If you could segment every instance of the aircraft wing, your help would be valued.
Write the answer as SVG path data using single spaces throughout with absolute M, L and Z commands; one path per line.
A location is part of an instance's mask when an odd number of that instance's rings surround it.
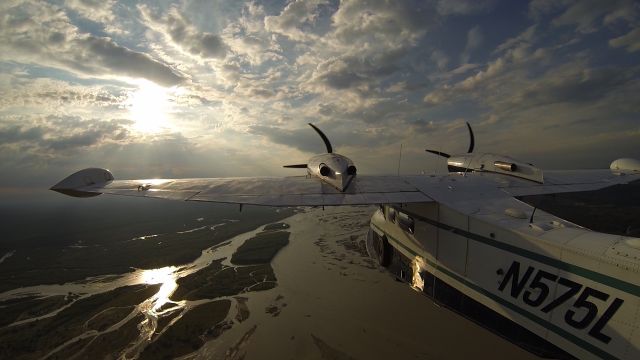
M 497 174 L 491 174 L 487 173 L 482 175 L 493 179 L 497 183 L 499 188 L 513 196 L 539 195 L 546 194 L 599 190 L 614 185 L 630 183 L 630 182 L 640 180 L 640 175 L 637 171 L 631 172 L 620 172 L 607 169 L 599 169 L 597 170 L 548 170 L 544 171 L 544 183 L 541 184 L 514 177 Z
M 356 176 L 344 193 L 315 178 L 305 176 L 273 178 L 267 177 L 185 179 L 161 179 L 115 180 L 109 170 L 94 168 L 79 171 L 55 185 L 51 189 L 71 196 L 86 197 L 102 194 L 108 194 L 189 201 L 198 201 L 273 206 L 312 206 L 355 205 L 394 203 L 429 202 L 434 200 L 401 177 L 393 176 Z
M 109 170 L 93 168 L 79 171 L 56 184 L 51 189 L 71 196 L 84 197 L 108 194 L 177 200 L 230 203 L 271 206 L 323 206 L 429 202 L 436 201 L 453 205 L 466 213 L 473 213 L 480 203 L 506 197 L 595 190 L 640 179 L 640 172 L 623 173 L 607 170 L 545 171 L 545 183 L 537 183 L 511 176 L 486 172 L 477 172 L 464 174 L 397 176 L 355 176 L 344 193 L 316 178 L 307 176 L 283 177 L 206 178 L 196 179 L 159 179 L 115 180 Z

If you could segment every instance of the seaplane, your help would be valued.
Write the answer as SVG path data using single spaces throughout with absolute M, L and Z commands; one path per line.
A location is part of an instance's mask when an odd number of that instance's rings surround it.
M 640 160 L 628 158 L 614 159 L 609 169 L 587 170 L 543 171 L 534 165 L 503 155 L 473 152 L 475 140 L 471 126 L 467 123 L 471 141 L 467 153 L 453 154 L 427 149 L 429 153 L 446 159 L 449 173 L 436 175 L 376 176 L 359 175 L 354 161 L 335 152 L 327 136 L 316 126 L 309 124 L 323 140 L 327 152 L 312 157 L 304 164 L 284 165 L 288 168 L 306 169 L 306 175 L 286 177 L 268 177 L 116 180 L 108 169 L 90 168 L 78 171 L 52 186 L 51 190 L 74 197 L 90 197 L 105 194 L 176 200 L 290 207 L 309 206 L 376 205 L 366 240 L 368 254 L 398 279 L 437 302 L 480 324 L 537 355 L 548 358 L 573 359 L 640 359 L 640 238 L 598 232 L 563 219 L 519 200 L 522 196 L 592 191 L 640 180 Z

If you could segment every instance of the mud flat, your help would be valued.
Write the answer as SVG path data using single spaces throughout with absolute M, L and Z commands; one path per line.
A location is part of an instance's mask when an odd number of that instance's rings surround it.
M 130 274 L 108 275 L 60 285 L 46 285 L 22 288 L 3 294 L 0 322 L 5 326 L 0 329 L 0 358 L 24 359 L 111 358 L 174 358 L 191 353 L 251 316 L 247 303 L 250 294 L 276 287 L 276 276 L 269 262 L 288 242 L 287 224 L 277 223 L 265 230 L 262 226 L 227 239 L 203 251 L 196 260 L 182 265 L 147 270 L 139 269 Z M 242 265 L 233 264 L 229 261 L 235 254 Z M 186 232 L 192 234 L 201 230 Z
M 201 347 L 206 341 L 215 339 L 221 330 L 221 328 L 215 326 L 226 318 L 230 308 L 231 302 L 228 300 L 219 300 L 199 305 L 189 311 L 170 327 L 155 341 L 146 347 L 139 358 L 142 359 L 166 359 L 173 358 L 188 354 Z
M 77 354 L 97 336 L 107 334 L 109 328 L 126 319 L 133 311 L 137 305 L 155 294 L 158 290 L 159 285 L 137 285 L 119 288 L 115 290 L 77 300 L 73 305 L 66 308 L 52 316 L 0 329 L 0 359 L 26 359 L 41 358 L 49 355 L 54 356 L 58 348 L 62 349 L 66 343 L 74 345 L 65 352 Z M 139 332 L 118 331 L 114 338 L 127 339 L 125 344 L 134 339 Z M 111 340 L 109 345 L 101 353 L 118 355 L 118 349 Z M 113 311 L 119 308 L 123 311 Z M 131 337 L 124 336 L 131 333 Z
M 307 210 L 286 220 L 291 226 L 289 244 L 274 257 L 272 264 L 279 285 L 271 290 L 249 294 L 246 302 L 250 315 L 248 319 L 236 323 L 218 338 L 207 343 L 190 357 L 201 359 L 386 359 L 451 359 L 474 358 L 511 359 L 535 359 L 533 355 L 449 310 L 438 306 L 425 296 L 396 281 L 386 271 L 382 271 L 364 254 L 362 244 L 373 208 L 328 208 Z
M 236 295 L 249 291 L 266 290 L 275 287 L 276 278 L 272 268 L 267 264 L 239 267 L 240 268 L 226 267 L 221 264 L 221 260 L 198 272 L 180 279 L 177 281 L 178 287 L 170 298 L 175 301 L 184 300 L 216 299 L 220 297 Z
M 233 255 L 231 259 L 231 263 L 239 265 L 256 264 L 262 264 L 269 263 L 280 249 L 289 243 L 289 232 L 271 230 L 282 225 L 280 224 L 272 224 L 265 227 L 265 231 L 259 234 L 253 238 L 248 240 L 242 245 L 238 249 Z M 272 225 L 276 225 L 276 227 L 270 226 Z
M 227 296 L 237 295 L 245 292 L 252 291 L 268 290 L 276 286 L 276 277 L 272 268 L 269 264 L 278 251 L 288 244 L 290 232 L 271 230 L 259 233 L 254 237 L 247 240 L 232 254 L 231 263 L 244 266 L 233 267 L 223 265 L 223 259 L 213 262 L 206 268 L 177 280 L 178 287 L 171 296 L 172 300 L 188 300 L 211 299 Z
M 0 313 L 0 327 L 24 320 L 41 316 L 51 312 L 73 301 L 74 297 L 70 296 L 59 295 L 57 296 L 42 297 L 36 296 L 30 296 L 8 299 L 0 302 L 0 307 L 2 310 Z
M 22 287 L 49 284 L 61 284 L 80 281 L 86 278 L 110 274 L 122 274 L 130 271 L 134 268 L 143 269 L 151 269 L 192 262 L 199 256 L 202 250 L 260 226 L 284 219 L 295 212 L 291 209 L 259 209 L 255 208 L 246 209 L 241 213 L 228 209 L 222 214 L 211 214 L 211 220 L 199 218 L 186 224 L 180 216 L 173 216 L 169 210 L 165 211 L 156 210 L 155 222 L 150 224 L 142 223 L 136 215 L 132 214 L 129 220 L 125 219 L 110 228 L 106 225 L 121 213 L 127 213 L 128 209 L 122 209 L 101 218 L 102 222 L 94 224 L 94 228 L 73 230 L 77 225 L 65 227 L 54 224 L 25 224 L 26 229 L 11 229 L 15 234 L 9 233 L 16 238 L 3 239 L 0 243 L 0 249 L 23 246 L 6 254 L 0 251 L 3 260 L 0 264 L 0 293 Z M 18 241 L 21 235 L 19 231 L 28 232 L 33 228 L 40 229 L 40 233 L 22 241 Z M 198 207 L 201 213 L 207 214 L 205 209 Z M 228 216 L 236 220 L 218 218 Z M 49 213 L 49 217 L 62 216 Z M 145 205 L 144 209 L 149 212 L 149 206 Z M 22 242 L 33 245 L 25 247 Z M 149 232 L 144 233 L 141 228 Z

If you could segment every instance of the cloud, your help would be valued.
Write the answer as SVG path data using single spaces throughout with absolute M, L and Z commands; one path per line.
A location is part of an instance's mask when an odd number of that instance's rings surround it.
M 310 45 L 306 54 L 296 59 L 297 68 L 303 73 L 297 78 L 302 81 L 301 90 L 323 98 L 324 102 L 342 103 L 337 108 L 342 108 L 351 113 L 363 108 L 367 102 L 372 103 L 381 95 L 383 83 L 404 70 L 410 72 L 413 65 L 408 56 L 428 31 L 436 22 L 436 12 L 432 5 L 426 2 L 405 0 L 401 1 L 378 0 L 370 1 L 356 0 L 342 3 L 330 18 L 330 25 L 324 34 L 314 44 Z
M 4 89 L 0 88 L 0 109 L 6 109 L 12 107 L 38 106 L 39 110 L 54 111 L 62 106 L 69 107 L 116 107 L 122 104 L 126 99 L 126 90 L 100 86 L 87 86 L 75 85 L 62 81 L 43 78 L 15 77 L 11 77 L 12 85 L 10 89 Z
M 15 125 L 11 126 L 0 128 L 0 144 L 12 144 L 25 141 L 31 142 L 34 141 L 38 141 L 43 138 L 44 132 L 42 128 L 38 127 L 24 128 L 20 126 Z
M 416 41 L 425 34 L 427 30 L 435 21 L 435 12 L 429 4 L 419 1 L 405 0 L 401 1 L 379 0 L 368 1 L 362 0 L 356 0 L 342 3 L 338 10 L 332 15 L 332 31 L 327 36 L 331 44 L 338 48 L 352 48 L 354 44 L 358 44 L 358 50 L 367 52 L 374 51 L 380 48 L 395 50 L 399 48 L 415 45 Z
M 312 28 L 319 15 L 317 11 L 320 6 L 329 4 L 327 0 L 295 0 L 288 3 L 279 15 L 271 16 L 266 16 L 264 19 L 265 30 L 286 36 L 292 40 L 301 41 L 317 39 L 317 36 L 308 30 Z
M 482 98 L 486 95 L 483 91 L 483 87 L 498 84 L 502 76 L 509 73 L 521 75 L 529 69 L 543 65 L 549 58 L 549 53 L 545 48 L 540 48 L 533 50 L 530 44 L 523 42 L 505 49 L 502 55 L 490 61 L 484 66 L 484 70 L 481 70 L 453 84 L 446 83 L 434 90 L 424 96 L 423 101 L 430 105 L 436 105 L 458 101 L 465 96 L 469 96 Z M 463 67 L 454 70 L 454 72 L 464 73 L 473 67 L 467 68 Z
M 179 75 L 166 65 L 159 62 L 153 59 L 148 55 L 130 50 L 117 44 L 108 38 L 102 38 L 90 36 L 76 41 L 86 52 L 83 61 L 92 61 L 102 67 L 123 75 L 135 78 L 140 77 L 153 81 L 164 86 L 172 86 L 182 83 L 185 79 L 183 76 Z
M 108 120 L 88 119 L 72 116 L 52 116 L 16 115 L 0 117 L 0 163 L 5 176 L 0 181 L 0 186 L 48 186 L 80 168 L 99 165 L 107 159 L 88 161 L 86 159 L 100 149 L 110 145 L 122 146 L 135 141 L 135 137 L 128 129 L 132 123 L 127 120 Z
M 484 38 L 479 26 L 475 26 L 468 31 L 467 36 L 467 42 L 465 48 L 461 57 L 461 63 L 468 63 L 472 52 L 476 49 L 482 45 Z
M 323 129 L 330 129 L 326 131 L 323 130 L 328 137 L 335 151 L 340 151 L 353 146 L 366 146 L 372 144 L 376 144 L 380 146 L 395 142 L 400 138 L 396 132 L 392 131 L 382 131 L 373 127 L 353 128 L 338 124 L 335 127 L 328 124 L 314 124 Z M 288 147 L 295 148 L 306 153 L 317 154 L 326 152 L 326 149 L 321 139 L 311 128 L 307 126 L 300 128 L 292 129 L 274 126 L 253 125 L 248 130 L 250 134 L 267 137 L 271 142 L 284 145 Z M 299 159 L 304 162 L 308 159 Z
M 533 80 L 526 86 L 511 94 L 509 102 L 512 106 L 520 109 L 557 103 L 571 103 L 580 104 L 593 103 L 611 96 L 618 90 L 637 81 L 638 69 L 614 68 L 616 67 L 590 69 L 574 63 L 548 71 L 545 75 Z
M 442 71 L 446 69 L 448 62 L 449 64 L 449 59 L 447 55 L 443 52 L 439 50 L 435 49 L 437 50 L 432 51 L 430 58 L 435 62 L 438 68 L 438 69 Z
M 640 50 L 640 28 L 635 28 L 626 34 L 622 36 L 609 40 L 609 46 L 616 48 L 621 47 L 625 47 L 628 52 L 635 52 Z
M 105 24 L 113 24 L 115 17 L 113 12 L 113 8 L 116 3 L 116 0 L 65 0 L 65 7 L 74 11 L 83 17 L 95 22 Z
M 222 71 L 227 70 L 225 75 L 229 77 L 234 77 L 234 73 L 238 73 L 238 68 L 231 72 L 227 71 L 229 66 L 240 68 L 236 63 L 245 62 L 252 66 L 259 66 L 268 61 L 273 63 L 277 62 L 284 63 L 287 59 L 282 55 L 283 51 L 281 46 L 277 40 L 276 36 L 266 29 L 265 20 L 267 16 L 262 6 L 252 2 L 245 5 L 242 10 L 241 15 L 237 20 L 228 24 L 221 33 L 221 36 L 230 49 L 231 54 L 222 67 Z
M 530 17 L 537 21 L 540 21 L 550 14 L 559 12 L 561 10 L 565 9 L 574 0 L 530 0 L 528 7 L 529 18 Z
M 48 116 L 40 119 L 32 119 L 31 124 L 24 124 L 29 118 L 22 118 L 19 125 L 9 119 L 4 119 L 4 125 L 0 127 L 0 137 L 2 146 L 13 146 L 17 144 L 33 153 L 47 153 L 51 150 L 56 151 L 63 151 L 92 146 L 105 142 L 113 141 L 117 142 L 128 141 L 130 136 L 128 128 L 132 121 L 121 119 L 106 120 L 90 119 L 85 119 L 75 116 Z
M 494 51 L 496 53 L 502 52 L 519 47 L 524 46 L 528 46 L 532 44 L 535 40 L 536 32 L 538 28 L 538 24 L 535 24 L 530 26 L 524 31 L 514 37 L 509 38 L 499 45 Z
M 422 169 L 432 159 L 424 155 L 425 144 L 448 151 L 463 151 L 469 141 L 463 122 L 470 121 L 476 130 L 479 150 L 542 158 L 554 151 L 565 154 L 578 149 L 587 163 L 590 143 L 603 152 L 600 157 L 612 155 L 618 143 L 630 144 L 637 126 L 638 104 L 633 99 L 640 93 L 639 70 L 633 64 L 638 52 L 637 6 L 622 0 L 602 3 L 540 0 L 510 4 L 509 21 L 503 21 L 504 11 L 495 7 L 496 1 L 382 0 L 315 0 L 224 2 L 216 5 L 188 1 L 141 5 L 124 2 L 81 0 L 43 2 L 27 1 L 0 2 L 0 153 L 3 173 L 14 172 L 16 179 L 41 179 L 40 171 L 62 175 L 89 165 L 117 168 L 119 176 L 200 176 L 276 174 L 287 159 L 302 163 L 309 155 L 323 151 L 322 142 L 305 123 L 312 122 L 323 127 L 338 150 L 378 172 L 381 167 L 396 170 L 399 143 L 403 143 L 403 170 L 405 156 L 412 169 Z M 144 91 L 146 81 L 131 83 L 131 78 L 143 78 L 173 88 L 162 92 L 155 114 L 165 117 L 172 130 L 146 135 L 122 118 L 145 117 L 132 114 L 137 90 Z M 154 104 L 152 95 L 144 103 Z
M 634 19 L 638 11 L 637 3 L 632 0 L 612 0 L 608 1 L 590 0 L 582 0 L 574 2 L 559 16 L 552 20 L 552 24 L 556 26 L 575 26 L 577 31 L 581 33 L 590 33 L 596 31 L 599 26 L 611 24 L 619 20 L 623 20 L 630 21 Z
M 389 54 L 381 54 L 381 56 L 365 59 L 357 57 L 345 57 L 337 59 L 331 59 L 318 65 L 314 79 L 321 82 L 334 89 L 346 89 L 356 87 L 367 81 L 373 80 L 390 75 L 398 68 L 394 65 L 400 54 L 387 53 Z
M 495 0 L 436 0 L 436 7 L 439 14 L 447 16 L 450 15 L 466 15 L 489 11 L 494 7 L 497 1 Z
M 203 59 L 220 59 L 224 58 L 227 52 L 227 46 L 219 35 L 200 31 L 186 19 L 184 15 L 174 6 L 171 6 L 168 11 L 164 15 L 156 11 L 154 11 L 147 5 L 142 4 L 137 6 L 142 16 L 143 21 L 152 29 L 164 35 L 175 47 L 192 56 Z
M 169 66 L 158 61 L 143 53 L 131 50 L 118 44 L 110 38 L 95 36 L 80 32 L 78 28 L 72 24 L 62 9 L 55 6 L 41 3 L 24 2 L 8 9 L 0 22 L 0 59 L 41 65 L 66 70 L 81 76 L 104 78 L 125 77 L 144 78 L 165 86 L 177 85 L 185 80 L 184 76 L 176 72 Z

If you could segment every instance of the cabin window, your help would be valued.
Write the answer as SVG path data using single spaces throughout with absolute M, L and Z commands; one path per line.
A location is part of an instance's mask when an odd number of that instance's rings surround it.
M 414 233 L 415 225 L 414 219 L 408 215 L 402 212 L 398 212 L 397 215 L 397 222 L 400 227 L 400 228 L 409 233 L 412 234 Z

